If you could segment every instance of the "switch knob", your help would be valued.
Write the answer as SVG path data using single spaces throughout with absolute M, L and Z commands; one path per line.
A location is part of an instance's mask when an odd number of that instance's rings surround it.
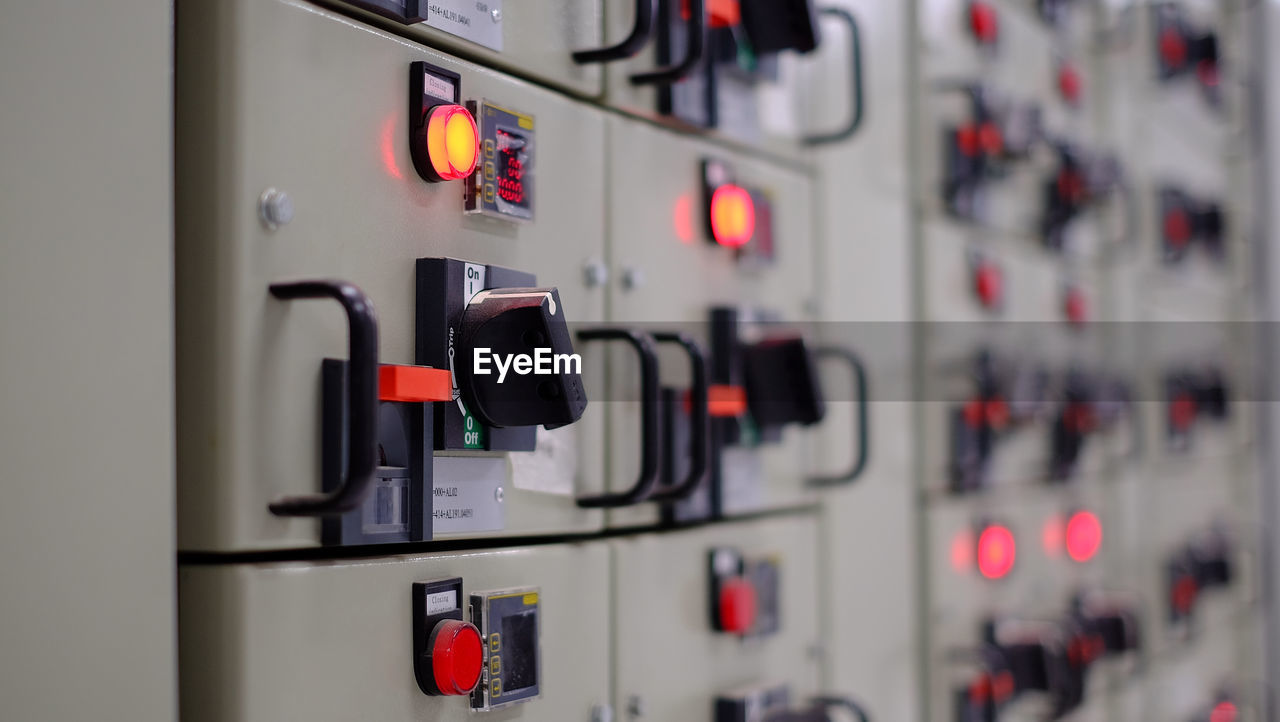
M 468 695 L 479 683 L 484 662 L 484 650 L 481 636 L 475 625 L 456 619 L 447 619 L 437 623 L 431 634 L 428 647 L 433 680 L 440 695 Z
M 530 426 L 539 425 L 552 429 L 578 421 L 588 401 L 581 380 L 581 362 L 576 357 L 557 288 L 504 288 L 483 291 L 474 296 L 464 312 L 460 324 L 458 351 L 451 361 L 466 407 L 484 424 L 494 427 Z
M 756 424 L 763 427 L 795 423 L 810 425 L 820 422 L 825 415 L 825 404 L 819 382 L 813 356 L 801 337 L 786 337 L 766 340 L 746 347 L 743 351 L 745 378 L 749 408 Z

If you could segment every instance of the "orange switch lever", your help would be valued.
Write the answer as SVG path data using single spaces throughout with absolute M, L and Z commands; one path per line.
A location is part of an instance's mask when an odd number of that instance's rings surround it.
M 449 370 L 420 366 L 383 364 L 379 369 L 379 398 L 383 401 L 406 402 L 448 402 L 452 400 L 452 385 Z

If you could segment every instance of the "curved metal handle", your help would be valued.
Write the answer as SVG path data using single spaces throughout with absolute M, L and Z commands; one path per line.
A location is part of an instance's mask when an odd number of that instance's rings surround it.
M 847 24 L 849 29 L 851 64 L 851 107 L 849 120 L 838 129 L 832 132 L 806 136 L 801 141 L 807 145 L 816 145 L 832 143 L 846 140 L 857 132 L 861 125 L 865 114 L 865 106 L 863 86 L 863 73 L 859 23 L 849 11 L 836 7 L 827 7 L 820 10 L 821 14 L 839 19 Z
M 707 44 L 708 26 L 706 16 L 705 0 L 688 0 L 690 15 L 686 52 L 684 59 L 676 64 L 642 73 L 630 75 L 631 85 L 667 85 L 676 83 L 688 77 L 700 64 L 704 56 Z
M 347 282 L 332 280 L 316 280 L 269 285 L 269 291 L 275 298 L 284 300 L 329 298 L 338 301 L 346 311 L 349 333 L 348 380 L 347 386 L 348 422 L 348 461 L 345 477 L 333 491 L 329 493 L 283 497 L 268 504 L 271 513 L 281 516 L 325 516 L 341 514 L 356 509 L 366 497 L 377 463 L 378 353 L 378 324 L 374 308 L 369 298 L 357 287 Z
M 845 472 L 833 475 L 820 475 L 810 476 L 805 482 L 812 487 L 825 487 L 849 484 L 858 478 L 865 469 L 869 455 L 868 402 L 868 386 L 866 370 L 860 358 L 847 349 L 836 347 L 823 347 L 815 350 L 815 358 L 835 358 L 846 362 L 852 370 L 858 396 L 857 419 L 855 437 L 857 451 L 853 464 Z
M 574 51 L 572 55 L 573 61 L 578 64 L 599 63 L 615 61 L 632 57 L 641 51 L 650 39 L 655 22 L 656 6 L 653 0 L 635 0 L 635 20 L 629 35 L 622 41 L 614 45 L 595 49 Z
M 842 708 L 852 713 L 858 719 L 862 722 L 870 722 L 870 716 L 860 704 L 846 697 L 826 696 L 820 696 L 812 699 L 812 703 L 825 709 L 832 708 Z
M 641 466 L 637 481 L 628 491 L 576 498 L 577 506 L 585 508 L 613 508 L 636 504 L 647 500 L 657 482 L 660 469 L 660 406 L 658 364 L 653 340 L 649 335 L 626 329 L 603 328 L 582 330 L 577 333 L 577 339 L 586 342 L 597 340 L 628 342 L 639 356 L 641 364 Z
M 652 338 L 661 343 L 672 343 L 681 346 L 689 356 L 691 367 L 691 435 L 692 452 L 689 469 L 684 479 L 673 486 L 657 490 L 649 495 L 648 501 L 676 501 L 689 497 L 697 488 L 707 471 L 709 456 L 709 431 L 710 427 L 708 374 L 705 356 L 700 346 L 687 335 L 679 333 L 655 333 Z

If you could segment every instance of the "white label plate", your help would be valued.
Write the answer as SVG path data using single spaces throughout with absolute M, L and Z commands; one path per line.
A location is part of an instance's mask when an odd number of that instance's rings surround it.
M 501 530 L 506 526 L 503 502 L 499 498 L 499 492 L 507 482 L 507 460 L 502 457 L 435 457 L 433 465 L 433 509 L 432 518 L 434 535 L 470 533 Z
M 429 26 L 499 52 L 503 50 L 502 15 L 502 0 L 423 0 L 426 4 L 426 19 L 425 23 Z

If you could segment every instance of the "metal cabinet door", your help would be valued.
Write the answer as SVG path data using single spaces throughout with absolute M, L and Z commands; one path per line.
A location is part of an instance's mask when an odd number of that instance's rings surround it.
M 741 306 L 765 309 L 792 323 L 809 320 L 816 291 L 814 287 L 815 245 L 811 207 L 813 184 L 803 172 L 719 148 L 705 141 L 669 133 L 642 123 L 612 117 L 608 122 L 609 253 L 614 281 L 610 288 L 610 321 L 616 325 L 684 331 L 695 337 L 709 355 L 709 315 L 713 306 Z M 731 164 L 737 183 L 767 196 L 774 248 L 773 261 L 739 259 L 735 251 L 711 241 L 702 191 L 701 162 L 707 158 Z M 734 513 L 797 503 L 808 497 L 802 484 L 806 458 L 801 429 L 789 426 L 781 443 L 765 445 L 747 454 L 750 468 L 762 463 L 757 481 L 749 481 L 750 492 L 726 504 Z M 634 358 L 613 356 L 610 402 L 610 485 L 632 484 L 638 462 L 639 417 Z M 624 525 L 656 521 L 656 510 L 651 505 L 619 510 L 610 516 L 610 524 Z M 685 384 L 687 362 L 677 357 L 663 363 L 663 376 Z M 763 234 L 765 214 L 758 208 L 757 239 Z M 816 342 L 810 326 L 801 328 Z
M 786 683 L 797 705 L 818 690 L 819 664 L 812 651 L 827 640 L 818 622 L 817 519 L 809 515 L 748 522 L 721 524 L 696 530 L 623 538 L 611 542 L 614 567 L 614 658 L 615 708 L 621 713 L 629 709 L 642 710 L 643 719 L 695 721 L 713 719 L 715 695 L 743 685 L 762 683 Z M 770 558 L 778 565 L 780 625 L 777 632 L 754 640 L 712 631 L 709 616 L 709 553 L 716 548 L 730 548 L 752 558 Z
M 609 550 L 602 544 L 583 544 L 362 560 L 183 566 L 179 574 L 181 719 L 202 722 L 241 720 L 355 720 L 459 722 L 484 718 L 507 720 L 591 720 L 593 706 L 607 705 L 610 686 Z M 414 671 L 412 587 L 415 582 L 462 576 L 464 594 L 536 586 L 539 597 L 540 697 L 479 716 L 470 710 L 465 697 L 428 696 L 419 690 Z
M 309 519 L 272 516 L 266 505 L 275 498 L 320 490 L 319 369 L 323 357 L 345 358 L 348 333 L 336 303 L 275 301 L 266 290 L 271 282 L 337 277 L 360 286 L 376 305 L 381 327 L 380 360 L 385 363 L 415 364 L 415 258 L 447 256 L 535 273 L 541 285 L 558 286 L 570 322 L 604 320 L 604 292 L 583 278 L 583 264 L 604 256 L 604 117 L 544 89 L 453 59 L 298 0 L 184 2 L 177 27 L 178 169 L 177 264 L 180 547 L 193 551 L 315 546 L 320 526 Z M 483 99 L 534 116 L 537 147 L 533 221 L 513 222 L 463 214 L 460 183 L 426 183 L 417 176 L 410 158 L 406 100 L 412 61 L 425 61 L 460 75 L 463 98 Z M 505 527 L 474 532 L 481 535 L 590 531 L 603 525 L 603 513 L 578 509 L 570 495 L 601 489 L 601 434 L 589 408 L 583 422 L 566 428 L 567 466 L 527 465 L 506 473 Z M 259 197 L 270 187 L 289 194 L 296 215 L 272 232 L 259 218 Z
M 318 0 L 318 4 L 339 9 L 395 33 L 405 35 L 458 56 L 520 77 L 551 85 L 579 96 L 597 96 L 601 94 L 602 74 L 599 65 L 575 63 L 571 55 L 574 51 L 594 48 L 607 43 L 602 36 L 604 13 L 602 0 L 556 0 L 538 3 L 496 0 Z M 417 13 L 408 13 L 406 6 L 416 8 Z

